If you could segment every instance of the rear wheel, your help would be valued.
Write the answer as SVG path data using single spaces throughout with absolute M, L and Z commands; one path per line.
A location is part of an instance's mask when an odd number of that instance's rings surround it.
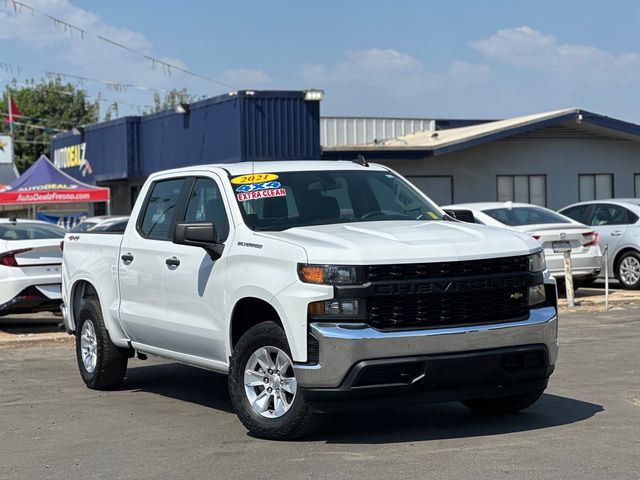
M 128 361 L 128 350 L 119 348 L 112 343 L 104 322 L 99 302 L 96 297 L 91 297 L 84 300 L 78 316 L 78 323 L 76 331 L 76 355 L 80 373 L 87 387 L 99 390 L 110 389 L 119 385 L 124 377 Z
M 462 401 L 463 405 L 476 412 L 488 414 L 502 414 L 515 413 L 531 406 L 537 401 L 544 391 L 544 389 L 540 389 L 524 394 L 488 399 L 477 399 Z
M 630 251 L 622 255 L 622 256 L 618 262 L 617 277 L 622 287 L 626 289 L 640 289 L 640 254 L 634 251 Z
M 280 440 L 289 440 L 306 435 L 314 431 L 319 424 L 318 414 L 313 412 L 299 391 L 293 368 L 290 351 L 284 332 L 281 327 L 272 322 L 266 322 L 250 328 L 240 339 L 234 349 L 230 362 L 229 387 L 231 401 L 240 420 L 251 433 L 262 438 Z

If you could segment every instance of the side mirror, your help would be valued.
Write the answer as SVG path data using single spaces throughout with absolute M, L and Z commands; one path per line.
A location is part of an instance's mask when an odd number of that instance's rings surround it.
M 444 209 L 445 213 L 454 218 L 460 221 L 468 223 L 476 223 L 476 221 L 472 211 L 464 209 Z
M 201 247 L 209 254 L 212 260 L 217 260 L 221 256 L 224 249 L 224 245 L 217 242 L 217 233 L 213 223 L 177 223 L 174 230 L 173 243 L 178 244 Z

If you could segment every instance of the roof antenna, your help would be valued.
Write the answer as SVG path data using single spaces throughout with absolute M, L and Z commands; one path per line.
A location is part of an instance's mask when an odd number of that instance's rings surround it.
M 353 162 L 361 165 L 365 167 L 369 167 L 369 165 L 365 158 L 362 154 L 358 154 L 356 160 L 353 160 Z

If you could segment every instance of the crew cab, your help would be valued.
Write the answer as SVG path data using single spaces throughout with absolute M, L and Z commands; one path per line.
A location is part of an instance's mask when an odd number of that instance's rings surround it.
M 540 244 L 527 234 L 455 221 L 393 170 L 380 165 L 342 161 L 284 161 L 196 166 L 155 173 L 145 182 L 123 235 L 71 233 L 65 237 L 62 272 L 63 314 L 67 332 L 76 335 L 76 352 L 80 373 L 89 389 L 115 388 L 124 378 L 129 357 L 152 354 L 228 375 L 230 399 L 241 421 L 255 436 L 287 440 L 312 432 L 324 412 L 420 402 L 460 401 L 475 411 L 493 413 L 515 412 L 531 406 L 544 391 L 558 357 L 556 283 L 547 270 Z

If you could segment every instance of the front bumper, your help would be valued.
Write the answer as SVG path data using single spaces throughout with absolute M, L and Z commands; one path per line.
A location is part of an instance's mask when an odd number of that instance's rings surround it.
M 319 347 L 319 363 L 314 365 L 302 364 L 295 364 L 294 369 L 298 383 L 303 390 L 338 389 L 342 386 L 353 387 L 345 383 L 350 372 L 361 362 L 379 360 L 386 364 L 408 357 L 453 354 L 462 354 L 508 348 L 534 345 L 545 347 L 547 367 L 551 368 L 556 362 L 558 353 L 557 334 L 557 311 L 554 305 L 531 309 L 529 318 L 519 321 L 445 328 L 404 331 L 381 331 L 362 324 L 332 323 L 311 323 L 309 332 L 317 340 Z

